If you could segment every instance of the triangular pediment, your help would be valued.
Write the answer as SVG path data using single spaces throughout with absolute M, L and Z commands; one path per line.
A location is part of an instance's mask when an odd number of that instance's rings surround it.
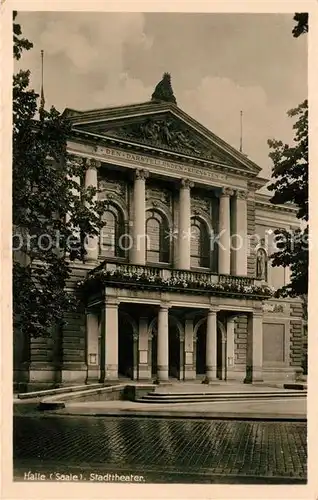
M 236 150 L 206 129 L 181 110 L 177 106 L 169 104 L 158 104 L 146 103 L 142 105 L 137 105 L 85 112 L 76 112 L 69 110 L 68 115 L 73 123 L 74 129 L 83 131 L 107 138 L 112 138 L 150 147 L 156 149 L 192 157 L 198 159 L 220 163 L 230 167 L 235 167 L 255 175 L 262 169 L 246 158 L 246 156 Z

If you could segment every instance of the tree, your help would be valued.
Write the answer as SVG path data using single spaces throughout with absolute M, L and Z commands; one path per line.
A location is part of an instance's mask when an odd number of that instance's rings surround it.
M 76 177 L 83 179 L 85 165 L 74 161 L 67 155 L 67 138 L 70 131 L 70 125 L 53 106 L 48 112 L 37 105 L 39 95 L 29 88 L 30 71 L 20 70 L 13 78 L 13 225 L 14 229 L 13 246 L 13 306 L 14 316 L 24 334 L 30 336 L 47 336 L 54 324 L 62 324 L 65 312 L 77 310 L 79 303 L 73 292 L 66 290 L 66 283 L 71 274 L 70 261 L 77 259 L 83 260 L 86 252 L 84 242 L 87 237 L 97 235 L 102 225 L 100 214 L 104 211 L 104 202 L 95 202 L 96 188 L 86 188 L 76 182 Z M 32 43 L 21 37 L 21 26 L 15 22 L 17 13 L 13 13 L 13 53 L 16 60 L 20 59 L 22 51 L 32 49 Z M 34 119 L 39 110 L 41 119 Z
M 294 27 L 292 31 L 293 36 L 297 38 L 298 37 L 302 34 L 307 33 L 308 31 L 308 13 L 296 13 L 293 18 L 297 23 Z
M 309 236 L 308 217 L 308 101 L 306 100 L 297 107 L 288 112 L 289 117 L 294 118 L 295 122 L 292 128 L 295 130 L 294 145 L 290 146 L 274 139 L 267 142 L 272 150 L 269 155 L 273 163 L 272 178 L 276 180 L 267 188 L 271 191 L 275 191 L 270 201 L 275 204 L 293 203 L 297 208 L 297 217 L 301 223 L 301 227 L 291 231 L 280 229 L 275 231 L 277 250 L 271 257 L 273 266 L 290 266 L 291 274 L 291 282 L 276 291 L 276 296 L 291 297 L 307 296 L 308 290 L 308 240 Z M 308 31 L 308 14 L 295 14 L 294 18 L 299 24 L 292 30 L 295 37 Z

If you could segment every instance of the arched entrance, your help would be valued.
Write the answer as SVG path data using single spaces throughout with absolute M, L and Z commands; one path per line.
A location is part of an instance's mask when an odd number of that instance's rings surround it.
M 198 329 L 196 335 L 196 375 L 204 375 L 206 372 L 206 324 L 202 322 Z
M 124 313 L 120 313 L 118 321 L 118 330 L 119 334 L 118 341 L 118 373 L 119 377 L 123 377 L 133 379 L 134 377 L 134 330 L 133 325 L 129 317 Z
M 179 379 L 180 377 L 180 333 L 178 328 L 176 324 L 169 320 L 169 377 Z
M 151 371 L 152 377 L 156 376 L 157 374 L 157 328 L 154 326 L 150 334 L 151 336 Z
M 226 380 L 227 369 L 226 362 L 226 347 L 227 349 L 226 342 L 226 329 L 224 325 L 221 321 L 218 321 L 217 326 L 217 378 L 220 380 Z
M 196 325 L 194 329 L 194 344 L 195 364 L 196 376 L 200 378 L 206 374 L 206 329 L 207 327 L 206 318 L 202 318 Z M 226 330 L 224 325 L 219 320 L 217 323 L 216 352 L 216 370 L 215 377 L 220 380 L 226 380 Z

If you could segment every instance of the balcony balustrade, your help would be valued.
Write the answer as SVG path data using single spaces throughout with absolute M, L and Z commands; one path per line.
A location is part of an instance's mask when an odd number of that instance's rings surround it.
M 89 272 L 87 277 L 83 284 L 89 288 L 92 293 L 99 286 L 105 286 L 125 288 L 135 288 L 143 290 L 173 290 L 185 293 L 209 293 L 214 295 L 241 296 L 259 299 L 268 298 L 272 295 L 273 290 L 261 281 L 252 277 L 223 275 L 210 272 L 201 272 L 193 270 L 183 270 L 171 269 L 153 266 L 147 266 L 134 264 L 118 263 L 105 261 Z
M 247 286 L 260 285 L 261 281 L 253 277 L 225 275 L 208 272 L 201 272 L 189 270 L 181 270 L 139 265 L 108 262 L 105 261 L 88 274 L 94 274 L 99 271 L 103 271 L 115 277 L 120 275 L 125 276 L 132 276 L 148 278 L 160 281 L 167 281 L 172 280 L 180 282 L 184 281 L 190 285 L 199 283 L 208 285 L 217 284 L 217 283 L 226 285 L 241 286 Z

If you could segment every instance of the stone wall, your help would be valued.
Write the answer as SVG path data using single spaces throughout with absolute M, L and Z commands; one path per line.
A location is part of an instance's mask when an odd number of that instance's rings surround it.
M 303 359 L 303 345 L 304 341 L 303 336 L 303 322 L 302 317 L 303 311 L 301 302 L 296 302 L 291 304 L 291 308 L 290 317 L 291 315 L 290 326 L 291 330 L 290 335 L 290 363 L 292 367 L 301 367 Z
M 240 315 L 235 319 L 234 335 L 235 351 L 234 349 L 235 361 L 235 366 L 240 365 L 244 369 L 246 364 L 247 340 L 247 315 Z
M 61 368 L 61 381 L 63 384 L 72 383 L 84 383 L 86 378 L 86 334 L 85 311 L 83 305 L 77 312 L 67 313 L 64 315 L 65 322 L 62 333 L 62 342 L 61 349 L 63 362 Z M 88 268 L 82 264 L 72 263 L 72 274 L 66 285 L 70 289 L 75 290 L 76 284 L 86 276 Z

